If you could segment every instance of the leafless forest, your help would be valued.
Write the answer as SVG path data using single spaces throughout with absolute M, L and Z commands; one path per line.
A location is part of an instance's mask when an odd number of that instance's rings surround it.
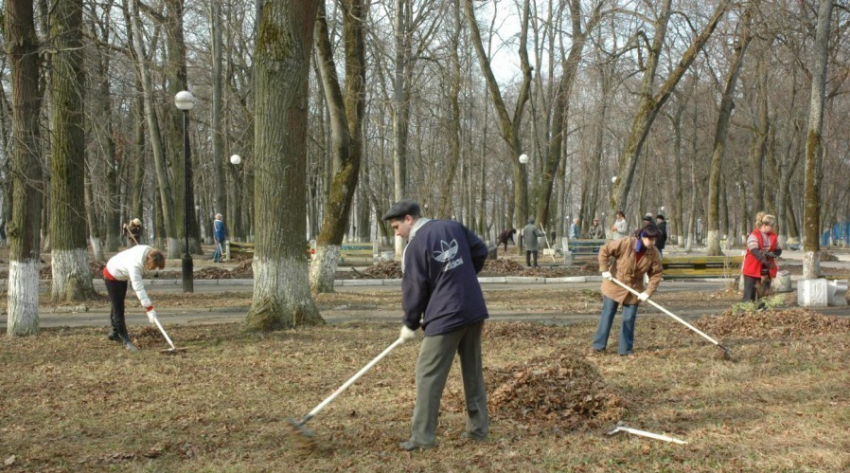
M 548 232 L 564 235 L 569 218 L 581 217 L 584 232 L 595 216 L 610 226 L 614 212 L 623 209 L 633 229 L 646 212 L 666 214 L 672 241 L 688 248 L 696 239 L 717 254 L 724 235 L 737 239 L 749 232 L 756 211 L 777 214 L 781 240 L 803 239 L 807 251 L 818 254 L 817 234 L 850 216 L 848 92 L 850 11 L 843 2 L 796 1 L 548 0 L 5 0 L 0 68 L 0 167 L 2 171 L 2 226 L 10 244 L 10 261 L 24 261 L 43 252 L 52 253 L 54 280 L 67 281 L 86 261 L 86 250 L 98 257 L 119 247 L 121 224 L 136 216 L 143 220 L 146 240 L 177 258 L 186 230 L 194 253 L 211 238 L 213 214 L 223 212 L 232 239 L 258 242 L 258 256 L 287 257 L 311 238 L 319 243 L 309 276 L 313 291 L 327 291 L 342 241 L 391 240 L 380 216 L 394 200 L 407 196 L 421 202 L 427 216 L 459 219 L 490 242 L 502 228 L 522 227 L 530 216 Z M 184 89 L 195 95 L 196 105 L 188 114 L 191 167 L 184 164 L 183 113 L 174 106 L 174 95 Z M 83 298 L 89 289 L 70 282 L 53 290 L 54 298 Z M 15 265 L 9 279 L 33 277 L 26 265 Z M 186 169 L 192 169 L 189 193 L 183 190 Z

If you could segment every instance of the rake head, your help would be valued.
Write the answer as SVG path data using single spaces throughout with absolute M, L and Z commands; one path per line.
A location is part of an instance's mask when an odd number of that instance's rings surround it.
M 304 425 L 304 421 L 298 422 L 291 418 L 288 418 L 285 423 L 284 427 L 288 434 L 294 448 L 302 452 L 309 452 L 315 450 L 316 444 L 313 432 L 307 429 Z
M 718 344 L 719 345 L 715 345 L 722 351 L 718 352 L 718 357 L 723 360 L 728 361 L 735 361 L 728 349 L 722 345 Z

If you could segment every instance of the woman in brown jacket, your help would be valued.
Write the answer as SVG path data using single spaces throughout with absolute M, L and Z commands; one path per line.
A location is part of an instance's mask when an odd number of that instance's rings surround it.
M 601 316 L 592 345 L 593 351 L 600 352 L 605 350 L 612 323 L 619 305 L 623 304 L 623 319 L 619 342 L 619 354 L 623 356 L 632 355 L 636 317 L 639 303 L 645 301 L 657 290 L 662 278 L 662 268 L 661 257 L 654 245 L 660 232 L 653 222 L 635 232 L 635 236 L 609 242 L 600 249 L 598 258 L 602 279 L 603 307 Z M 638 297 L 612 281 L 612 274 L 609 270 L 609 258 L 615 258 L 615 263 L 611 268 L 616 274 L 616 279 L 641 293 Z M 649 286 L 644 290 L 644 274 L 649 275 Z

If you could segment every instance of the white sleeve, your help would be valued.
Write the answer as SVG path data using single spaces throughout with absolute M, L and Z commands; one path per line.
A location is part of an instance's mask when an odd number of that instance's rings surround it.
M 143 308 L 146 308 L 152 306 L 151 301 L 146 293 L 143 282 L 142 273 L 142 269 L 140 265 L 132 265 L 129 269 L 128 273 L 131 284 Z

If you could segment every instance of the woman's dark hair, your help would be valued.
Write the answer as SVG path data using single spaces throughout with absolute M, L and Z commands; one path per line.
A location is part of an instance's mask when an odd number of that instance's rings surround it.
M 625 219 L 625 215 L 623 211 L 617 211 L 615 215 L 615 216 L 620 215 L 618 216 L 623 216 Z
M 662 232 L 658 228 L 655 223 L 650 223 L 638 230 L 633 234 L 638 238 L 643 237 L 656 238 L 660 236 Z

